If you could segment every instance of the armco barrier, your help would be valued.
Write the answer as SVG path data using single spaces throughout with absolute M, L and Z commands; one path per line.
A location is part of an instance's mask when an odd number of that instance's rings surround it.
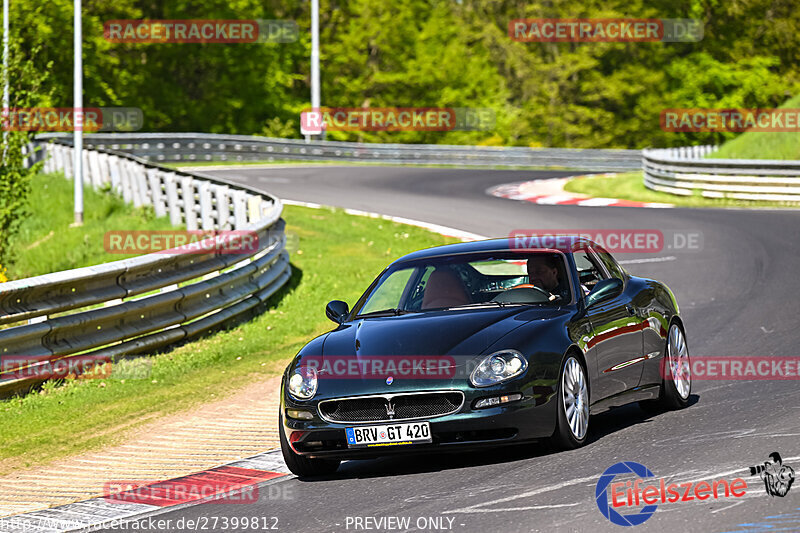
M 98 187 L 106 185 L 136 206 L 151 206 L 157 215 L 168 216 L 174 225 L 185 225 L 188 229 L 253 231 L 258 235 L 258 247 L 244 255 L 210 251 L 203 254 L 158 253 L 0 284 L 0 346 L 0 396 L 25 389 L 37 380 L 36 367 L 74 358 L 112 361 L 129 354 L 146 353 L 207 331 L 232 319 L 245 316 L 285 284 L 291 275 L 279 200 L 244 186 L 166 169 L 121 152 L 84 149 L 84 181 Z M 71 178 L 72 147 L 60 142 L 36 142 L 33 159 L 44 159 L 45 171 L 63 170 Z
M 307 142 L 294 139 L 282 139 L 253 136 L 188 133 L 123 133 L 105 134 L 100 133 L 84 135 L 85 146 L 117 150 L 156 162 L 170 162 L 214 161 L 227 162 L 288 160 L 369 162 L 392 164 L 442 164 L 464 166 L 496 166 L 500 167 L 541 166 L 557 166 L 574 169 L 605 170 L 634 170 L 640 168 L 641 154 L 640 150 L 536 148 L 403 144 L 357 143 L 352 142 L 318 141 Z M 38 139 L 59 138 L 71 143 L 69 136 L 64 134 L 42 134 Z
M 642 164 L 644 172 L 644 183 L 647 188 L 679 195 L 690 195 L 698 190 L 703 197 L 790 202 L 800 202 L 800 161 L 719 159 L 703 159 L 703 156 L 716 150 L 714 146 L 696 146 L 695 147 L 664 149 L 647 149 L 642 152 Z

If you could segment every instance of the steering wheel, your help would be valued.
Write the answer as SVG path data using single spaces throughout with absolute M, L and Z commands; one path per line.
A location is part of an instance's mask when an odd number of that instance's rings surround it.
M 550 292 L 546 290 L 536 286 L 533 284 L 519 284 L 506 290 L 525 289 L 534 289 L 540 292 L 544 295 L 548 297 L 548 300 L 552 295 Z

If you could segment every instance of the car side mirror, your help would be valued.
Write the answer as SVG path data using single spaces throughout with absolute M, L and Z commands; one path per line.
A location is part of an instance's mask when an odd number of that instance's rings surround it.
M 326 307 L 326 316 L 335 323 L 340 324 L 344 322 L 345 318 L 349 312 L 349 307 L 346 302 L 338 300 L 333 300 L 328 303 Z
M 615 297 L 622 293 L 623 289 L 623 281 L 617 278 L 612 277 L 598 282 L 586 297 L 586 307 L 589 308 L 601 302 Z

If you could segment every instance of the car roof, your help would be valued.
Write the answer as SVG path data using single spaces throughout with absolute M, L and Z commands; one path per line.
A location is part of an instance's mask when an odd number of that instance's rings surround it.
M 458 243 L 434 247 L 413 252 L 397 259 L 392 264 L 400 263 L 428 258 L 470 253 L 513 251 L 558 251 L 569 253 L 567 249 L 560 250 L 547 247 L 528 247 L 531 242 L 530 240 L 518 241 L 512 237 L 508 237 Z M 591 246 L 596 246 L 595 242 L 576 234 L 557 233 L 558 237 L 562 237 L 570 243 L 584 243 Z M 532 235 L 522 235 L 527 239 Z M 547 235 L 542 231 L 540 235 Z

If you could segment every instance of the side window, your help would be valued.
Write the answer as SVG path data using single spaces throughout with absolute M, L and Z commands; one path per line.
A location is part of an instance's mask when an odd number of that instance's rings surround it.
M 598 247 L 594 249 L 595 252 L 611 276 L 622 280 L 626 277 L 623 269 L 606 250 Z
M 365 314 L 380 310 L 397 308 L 404 291 L 414 270 L 413 268 L 407 268 L 405 269 L 396 271 L 389 275 L 374 291 L 358 314 Z
M 434 270 L 434 266 L 426 266 L 417 281 L 414 287 L 411 291 L 407 300 L 405 308 L 411 311 L 417 311 L 421 310 L 422 302 L 428 279 Z
M 596 283 L 607 277 L 595 258 L 590 253 L 588 248 L 581 248 L 574 251 L 573 254 L 577 269 L 580 283 L 585 293 L 590 292 Z

